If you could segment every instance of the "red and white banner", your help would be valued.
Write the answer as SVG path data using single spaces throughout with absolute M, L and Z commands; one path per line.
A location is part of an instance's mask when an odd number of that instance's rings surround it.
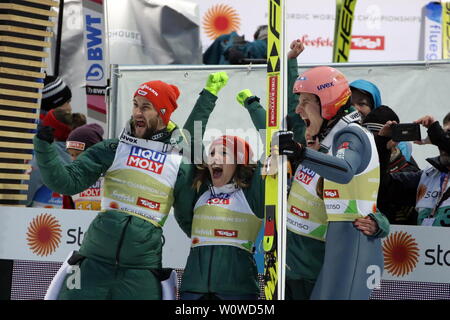
M 353 38 L 349 62 L 380 61 L 423 60 L 423 53 L 421 49 L 421 35 L 422 9 L 430 0 L 397 0 L 393 2 L 382 0 L 373 0 L 369 1 L 360 1 L 356 3 L 352 34 L 357 35 Z M 287 46 L 295 39 L 302 39 L 305 44 L 306 49 L 298 59 L 305 63 L 328 63 L 332 61 L 332 53 L 335 18 L 335 0 L 325 0 L 311 1 L 307 3 L 291 0 L 287 4 L 286 26 L 287 38 Z M 241 35 L 245 35 L 246 41 L 253 41 L 253 35 L 258 27 L 267 23 L 267 5 L 255 5 L 255 1 L 229 0 L 189 0 L 199 5 L 201 28 L 201 38 L 204 52 L 217 36 L 234 31 Z

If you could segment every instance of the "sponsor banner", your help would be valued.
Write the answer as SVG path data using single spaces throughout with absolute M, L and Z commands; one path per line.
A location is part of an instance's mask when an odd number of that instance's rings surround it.
M 359 36 L 351 44 L 349 62 L 375 61 L 419 60 L 423 59 L 421 48 L 422 9 L 430 0 L 398 0 L 393 3 L 384 0 L 358 1 L 354 9 L 352 34 Z M 299 6 L 296 1 L 288 1 L 286 5 L 286 49 L 294 39 L 302 39 L 306 48 L 299 58 L 302 63 L 330 63 L 332 59 L 336 10 L 336 0 L 309 1 L 307 6 Z M 240 35 L 244 35 L 247 41 L 253 41 L 253 36 L 258 26 L 267 24 L 268 10 L 266 6 L 255 6 L 251 1 L 231 0 L 189 0 L 199 5 L 201 43 L 204 51 L 209 47 L 218 35 L 229 33 L 232 28 Z M 342 5 L 348 7 L 353 1 L 345 0 Z
M 442 50 L 443 48 L 442 57 L 444 59 L 450 59 L 450 2 L 445 2 L 443 3 L 442 4 L 442 28 L 443 26 L 442 34 L 443 38 L 442 39 Z
M 87 61 L 86 68 L 86 85 L 87 105 L 88 109 L 93 110 L 102 114 L 106 114 L 105 89 L 107 85 L 107 73 L 105 43 L 105 33 L 103 7 L 103 0 L 88 0 L 83 2 L 84 30 L 84 37 Z
M 392 225 L 389 236 L 383 239 L 383 251 L 385 264 L 382 280 L 391 280 L 442 283 L 450 283 L 450 243 L 448 240 L 450 237 L 450 228 L 440 227 L 412 226 Z
M 430 2 L 425 6 L 424 11 L 424 37 L 423 41 L 424 45 L 424 60 L 437 60 L 442 59 L 442 22 L 441 24 L 442 16 L 442 7 L 441 3 L 435 2 Z
M 62 262 L 72 250 L 78 250 L 87 229 L 90 223 L 96 215 L 97 211 L 67 210 L 40 208 L 4 208 L 8 210 L 1 210 L 0 215 L 1 236 L 0 247 L 0 259 L 23 260 L 49 261 Z
M 71 250 L 78 250 L 91 221 L 96 217 L 99 211 L 81 210 L 72 210 L 37 208 L 0 207 L 0 259 L 57 262 L 63 262 Z M 179 229 L 179 227 L 171 213 L 164 226 L 165 242 L 162 261 L 164 266 L 176 268 L 184 268 L 189 253 L 191 240 Z

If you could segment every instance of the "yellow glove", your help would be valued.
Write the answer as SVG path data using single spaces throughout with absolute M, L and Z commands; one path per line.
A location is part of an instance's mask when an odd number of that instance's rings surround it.
M 237 101 L 243 106 L 246 99 L 254 95 L 252 93 L 249 89 L 244 89 L 239 92 L 236 97 Z
M 227 84 L 229 78 L 226 72 L 216 72 L 218 73 L 214 73 L 210 74 L 207 80 L 205 88 L 208 91 L 212 94 L 216 96 L 217 96 L 218 92 Z

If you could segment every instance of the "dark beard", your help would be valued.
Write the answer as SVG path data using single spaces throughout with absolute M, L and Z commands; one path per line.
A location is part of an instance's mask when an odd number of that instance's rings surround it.
M 168 134 L 167 129 L 165 128 L 161 130 L 156 130 L 158 122 L 157 123 L 157 119 L 154 123 L 149 123 L 149 125 L 146 130 L 142 139 L 151 140 L 159 140 L 164 137 Z M 135 121 L 132 119 L 130 119 L 130 126 L 132 135 L 136 137 L 135 128 Z

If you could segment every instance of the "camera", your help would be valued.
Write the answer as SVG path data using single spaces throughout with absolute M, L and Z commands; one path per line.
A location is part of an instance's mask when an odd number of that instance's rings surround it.
M 420 141 L 421 139 L 420 125 L 415 123 L 405 123 L 401 124 L 396 124 L 392 125 L 392 140 L 397 142 L 402 141 Z

